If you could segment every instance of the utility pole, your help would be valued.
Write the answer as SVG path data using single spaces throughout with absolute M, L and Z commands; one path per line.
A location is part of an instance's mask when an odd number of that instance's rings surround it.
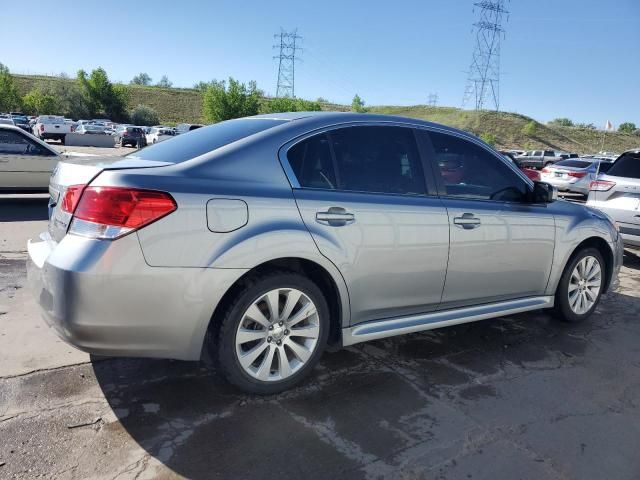
M 280 33 L 273 35 L 277 42 L 272 48 L 279 50 L 279 55 L 273 57 L 279 60 L 278 69 L 278 79 L 277 84 L 276 97 L 284 97 L 295 98 L 295 64 L 299 57 L 298 52 L 303 50 L 298 44 L 302 41 L 302 37 L 297 34 L 297 29 L 290 32 L 285 32 L 282 28 Z
M 428 97 L 428 104 L 430 107 L 434 107 L 437 106 L 438 98 L 438 94 L 436 93 L 430 93 Z
M 504 6 L 507 0 L 484 0 L 474 3 L 474 7 L 480 8 L 478 21 L 473 24 L 476 40 L 463 99 L 463 107 L 467 106 L 468 102 L 473 101 L 476 110 L 492 109 L 499 110 L 500 52 L 500 43 L 505 34 L 505 30 L 502 25 L 503 19 L 509 13 Z

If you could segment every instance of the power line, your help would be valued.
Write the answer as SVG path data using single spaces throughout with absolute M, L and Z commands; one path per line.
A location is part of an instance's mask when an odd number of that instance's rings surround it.
M 297 34 L 297 29 L 290 32 L 285 32 L 282 28 L 280 33 L 274 35 L 274 38 L 280 41 L 273 46 L 274 49 L 279 49 L 279 55 L 273 57 L 279 60 L 278 71 L 278 77 L 276 93 L 276 97 L 286 97 L 295 98 L 295 63 L 301 59 L 296 54 L 303 49 L 297 44 L 302 41 L 302 37 Z
M 476 110 L 491 109 L 499 110 L 500 53 L 500 42 L 504 36 L 505 30 L 502 25 L 503 17 L 509 13 L 504 6 L 506 0 L 485 0 L 474 3 L 474 6 L 480 9 L 479 20 L 473 25 L 476 36 L 476 40 L 463 99 L 463 108 L 473 99 Z
M 430 93 L 428 97 L 428 105 L 432 107 L 433 107 L 437 106 L 438 98 L 438 94 L 436 93 Z

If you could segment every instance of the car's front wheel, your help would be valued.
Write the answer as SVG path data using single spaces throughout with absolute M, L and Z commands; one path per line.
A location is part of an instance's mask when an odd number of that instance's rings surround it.
M 274 394 L 290 388 L 302 381 L 312 370 L 320 358 L 327 341 L 329 329 L 329 309 L 321 289 L 304 275 L 284 271 L 256 277 L 250 280 L 224 313 L 216 344 L 218 361 L 222 371 L 229 382 L 249 393 L 264 394 Z
M 605 264 L 601 254 L 596 248 L 586 248 L 577 253 L 568 263 L 559 283 L 555 296 L 554 315 L 560 319 L 569 322 L 579 322 L 590 316 L 595 309 L 600 299 L 605 283 Z

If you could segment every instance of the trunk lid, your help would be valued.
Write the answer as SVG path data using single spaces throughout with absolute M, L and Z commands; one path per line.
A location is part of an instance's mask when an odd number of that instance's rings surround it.
M 48 206 L 49 212 L 49 221 L 48 230 L 50 235 L 55 241 L 59 241 L 65 236 L 72 218 L 71 214 L 62 210 L 62 200 L 68 187 L 72 185 L 87 185 L 103 171 L 108 170 L 151 168 L 166 166 L 173 163 L 167 162 L 121 157 L 75 157 L 60 161 L 52 173 L 49 188 L 50 197 Z

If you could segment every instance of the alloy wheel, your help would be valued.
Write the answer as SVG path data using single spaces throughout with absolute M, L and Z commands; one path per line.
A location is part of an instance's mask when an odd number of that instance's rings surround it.
M 236 332 L 235 341 L 237 360 L 245 372 L 254 378 L 263 381 L 278 381 L 286 379 L 302 368 L 312 356 L 316 348 L 320 334 L 320 325 L 317 308 L 311 299 L 302 291 L 292 288 L 282 288 L 269 291 L 255 300 L 244 313 Z
M 602 271 L 599 260 L 593 256 L 585 256 L 576 264 L 570 278 L 568 286 L 568 295 L 569 305 L 572 311 L 579 315 L 583 314 L 590 310 L 597 300 L 602 284 Z

